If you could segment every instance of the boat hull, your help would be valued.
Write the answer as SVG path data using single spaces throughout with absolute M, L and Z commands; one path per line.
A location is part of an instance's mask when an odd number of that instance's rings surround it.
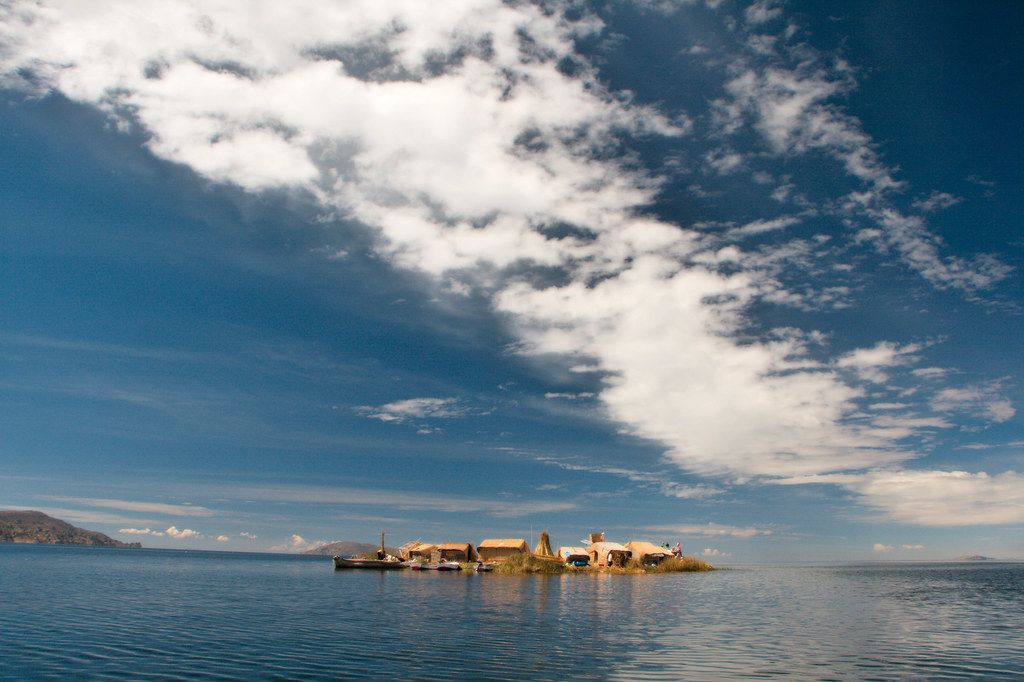
M 344 557 L 336 556 L 333 558 L 335 569 L 361 569 L 392 570 L 403 569 L 407 567 L 402 562 L 394 561 L 372 560 L 349 559 Z
M 409 567 L 413 570 L 422 571 L 428 570 L 433 571 L 461 571 L 461 566 L 455 562 L 446 562 L 448 563 L 432 564 L 414 564 Z

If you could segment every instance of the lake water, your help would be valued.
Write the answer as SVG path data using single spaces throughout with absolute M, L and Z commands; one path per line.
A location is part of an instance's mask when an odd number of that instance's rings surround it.
M 639 576 L 580 575 L 515 577 L 414 572 L 334 571 L 329 558 L 219 553 L 0 545 L 0 677 L 6 679 L 87 677 L 96 678 L 265 678 L 302 679 L 352 677 L 562 679 L 686 679 L 795 677 L 803 679 L 1024 678 L 1024 564 L 888 564 L 747 567 L 710 573 Z

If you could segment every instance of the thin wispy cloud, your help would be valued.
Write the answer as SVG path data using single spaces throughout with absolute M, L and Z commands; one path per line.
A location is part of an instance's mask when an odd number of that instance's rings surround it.
M 686 537 L 725 537 L 741 539 L 748 539 L 761 536 L 768 536 L 776 534 L 773 530 L 767 528 L 734 526 L 725 524 L 709 523 L 705 524 L 656 525 L 645 527 L 646 530 L 676 534 Z
M 273 484 L 257 486 L 239 485 L 228 485 L 202 488 L 207 494 L 225 499 L 273 502 L 292 502 L 310 504 L 357 507 L 372 507 L 380 509 L 423 510 L 448 513 L 482 513 L 497 517 L 512 518 L 567 511 L 578 507 L 573 501 L 517 498 L 499 499 L 383 489 L 312 486 L 290 486 Z
M 144 502 L 115 499 L 48 496 L 41 496 L 40 499 L 44 499 L 93 507 L 115 509 L 126 511 L 133 511 L 173 516 L 195 516 L 206 517 L 214 515 L 214 511 L 202 506 L 185 504 L 173 504 L 153 502 Z
M 356 409 L 361 414 L 369 418 L 387 422 L 402 422 L 423 419 L 448 419 L 465 416 L 469 413 L 468 408 L 462 405 L 458 399 L 452 398 L 443 398 L 426 397 L 406 399 L 392 402 L 377 406 L 362 406 Z
M 892 470 L 853 474 L 840 474 L 800 478 L 778 481 L 787 484 L 819 483 L 840 485 L 858 494 L 862 503 L 877 510 L 887 520 L 927 526 L 957 526 L 1024 523 L 1024 475 L 1011 471 L 991 475 L 984 472 L 974 473 L 963 471 L 926 471 Z

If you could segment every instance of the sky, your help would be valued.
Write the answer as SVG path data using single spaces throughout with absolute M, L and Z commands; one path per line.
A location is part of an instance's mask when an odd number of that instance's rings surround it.
M 13 0 L 0 13 L 0 507 L 36 509 L 147 547 L 296 552 L 330 540 L 448 541 L 550 534 L 554 544 L 576 544 L 590 531 L 675 544 L 719 562 L 944 559 L 967 553 L 1024 559 L 1024 427 L 1022 404 L 1024 9 L 1019 3 L 845 2 L 707 0 L 227 2 Z

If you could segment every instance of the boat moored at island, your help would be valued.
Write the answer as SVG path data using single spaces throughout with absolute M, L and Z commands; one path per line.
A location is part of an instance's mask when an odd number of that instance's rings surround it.
M 399 560 L 354 559 L 338 556 L 334 556 L 333 560 L 336 569 L 344 569 L 348 568 L 357 569 L 369 569 L 388 570 L 403 569 L 407 567 L 405 563 Z
M 459 571 L 463 569 L 458 562 L 452 561 L 441 561 L 443 562 L 431 563 L 421 563 L 411 564 L 410 567 L 413 570 L 453 571 Z

